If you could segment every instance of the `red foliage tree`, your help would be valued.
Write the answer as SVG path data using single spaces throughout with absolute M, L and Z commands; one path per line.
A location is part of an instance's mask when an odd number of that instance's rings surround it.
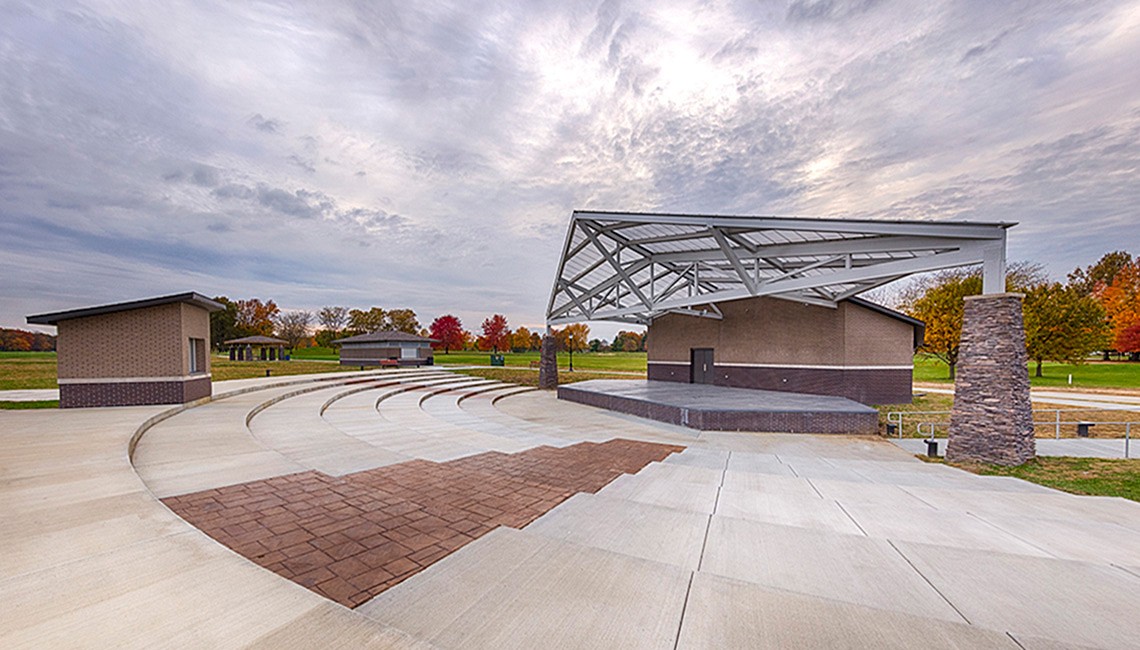
M 446 355 L 451 348 L 462 349 L 465 339 L 463 328 L 460 319 L 454 315 L 446 314 L 435 319 L 430 326 L 430 337 L 439 340 L 431 345 L 435 349 L 443 349 Z
M 493 349 L 497 353 L 499 349 L 509 347 L 509 338 L 510 332 L 507 320 L 502 314 L 496 314 L 482 322 L 482 337 L 484 345 Z
M 1134 355 L 1140 354 L 1140 322 L 1123 329 L 1116 337 L 1115 342 L 1115 347 L 1117 351 Z

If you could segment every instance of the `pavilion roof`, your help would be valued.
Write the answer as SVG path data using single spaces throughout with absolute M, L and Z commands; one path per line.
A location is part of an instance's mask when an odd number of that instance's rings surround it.
M 1006 230 L 1016 224 L 1003 222 L 896 221 L 757 216 L 735 216 L 575 211 L 571 218 L 546 314 L 548 324 L 603 320 L 647 324 L 663 313 L 681 313 L 718 318 L 717 303 L 748 297 L 769 296 L 834 307 L 838 302 L 908 275 L 984 262 L 987 293 L 1004 277 Z
M 288 341 L 282 339 L 259 335 L 256 335 L 223 341 L 225 345 L 242 345 L 246 344 L 253 345 L 288 345 Z

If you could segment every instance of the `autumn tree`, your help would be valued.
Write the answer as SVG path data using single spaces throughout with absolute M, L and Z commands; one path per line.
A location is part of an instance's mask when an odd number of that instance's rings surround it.
M 529 329 L 524 326 L 521 326 L 511 333 L 511 341 L 510 346 L 513 352 L 525 352 L 531 349 L 532 334 Z
M 5 351 L 55 351 L 56 337 L 45 333 L 16 329 L 0 328 L 0 350 Z
M 509 346 L 509 329 L 507 319 L 502 314 L 496 314 L 482 322 L 482 335 L 483 345 L 492 349 L 497 354 L 500 348 L 505 348 Z
M 350 310 L 348 316 L 348 329 L 354 334 L 361 334 L 379 331 L 386 329 L 387 325 L 387 312 L 379 307 L 373 307 L 366 311 L 355 309 Z
M 449 354 L 450 349 L 463 349 L 465 341 L 464 332 L 460 318 L 450 314 L 446 314 L 436 318 L 430 325 L 430 337 L 439 341 L 431 346 L 436 349 L 442 348 L 445 354 Z
M 276 332 L 277 337 L 287 341 L 287 347 L 293 351 L 309 334 L 309 329 L 313 319 L 313 314 L 303 309 L 279 313 L 275 318 Z
M 542 340 L 542 335 L 537 332 L 533 332 L 530 336 L 530 350 L 541 350 Z
M 1109 285 L 1099 289 L 1096 293 L 1108 316 L 1113 336 L 1113 346 L 1117 351 L 1129 353 L 1131 360 L 1140 360 L 1140 350 L 1131 345 L 1130 330 L 1140 324 L 1140 258 L 1119 270 Z
M 389 329 L 403 332 L 411 334 L 416 334 L 421 328 L 416 315 L 414 311 L 405 307 L 404 309 L 394 309 L 387 312 L 387 319 L 385 329 Z
M 610 347 L 612 351 L 622 351 L 626 352 L 645 351 L 645 336 L 641 333 L 630 331 L 619 331 L 615 337 Z
M 560 338 L 561 347 L 569 353 L 569 371 L 573 373 L 573 356 L 574 352 L 581 352 L 588 348 L 589 326 L 584 323 L 573 323 L 567 325 L 556 334 Z
M 983 287 L 981 269 L 977 267 L 946 270 L 920 278 L 903 293 L 900 300 L 902 311 L 926 323 L 924 342 L 920 350 L 946 363 L 949 369 L 949 379 L 955 379 L 959 352 L 964 310 L 964 300 L 967 296 L 980 295 Z M 1045 274 L 1039 265 L 1022 262 L 1010 264 L 1006 278 L 1006 291 L 1025 293 L 1031 288 L 1045 281 Z
M 1125 268 L 1133 264 L 1133 258 L 1130 253 L 1123 251 L 1115 251 L 1103 255 L 1095 264 L 1088 266 L 1083 269 L 1077 268 L 1068 275 L 1069 285 L 1084 295 L 1093 295 L 1098 289 L 1111 285 L 1117 274 Z
M 1040 284 L 1027 289 L 1023 303 L 1024 324 L 1028 357 L 1036 362 L 1035 376 L 1042 377 L 1043 360 L 1071 363 L 1082 363 L 1090 352 L 1103 349 L 1107 343 L 1109 333 L 1104 310 L 1096 299 L 1084 293 L 1081 287 L 1072 285 L 1067 286 L 1053 282 Z
M 1140 357 L 1140 322 L 1128 327 L 1118 334 L 1115 339 L 1116 349 L 1121 352 L 1126 352 L 1130 354 L 1130 359 L 1134 361 Z
M 239 337 L 260 335 L 261 336 L 272 336 L 274 329 L 274 319 L 280 311 L 276 304 L 271 300 L 264 302 L 256 298 L 245 300 L 237 300 L 236 305 L 236 317 L 235 326 Z

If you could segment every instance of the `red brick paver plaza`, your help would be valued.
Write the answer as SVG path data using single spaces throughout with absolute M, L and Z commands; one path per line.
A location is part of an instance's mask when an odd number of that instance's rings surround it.
M 540 447 L 513 454 L 490 452 L 442 463 L 417 460 L 336 477 L 310 471 L 162 499 L 172 510 L 210 536 L 258 564 L 348 607 L 356 607 L 498 526 L 523 527 L 577 492 L 596 492 L 623 473 L 634 473 L 684 447 L 617 439 L 603 443 L 580 443 L 564 448 Z

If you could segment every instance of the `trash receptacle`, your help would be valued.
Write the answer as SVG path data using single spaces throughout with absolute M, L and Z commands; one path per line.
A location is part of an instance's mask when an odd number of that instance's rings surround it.
M 491 366 L 505 366 L 505 360 L 503 354 L 492 354 L 490 358 L 491 360 Z
M 1077 436 L 1085 438 L 1089 437 L 1090 433 L 1090 428 L 1096 426 L 1096 423 L 1085 422 L 1081 422 L 1077 424 Z
M 931 458 L 938 458 L 938 441 L 934 439 L 926 439 L 925 442 L 927 447 L 927 451 L 926 455 Z
M 888 423 L 886 426 L 887 437 L 895 437 L 898 433 L 897 429 L 898 429 L 897 425 Z

